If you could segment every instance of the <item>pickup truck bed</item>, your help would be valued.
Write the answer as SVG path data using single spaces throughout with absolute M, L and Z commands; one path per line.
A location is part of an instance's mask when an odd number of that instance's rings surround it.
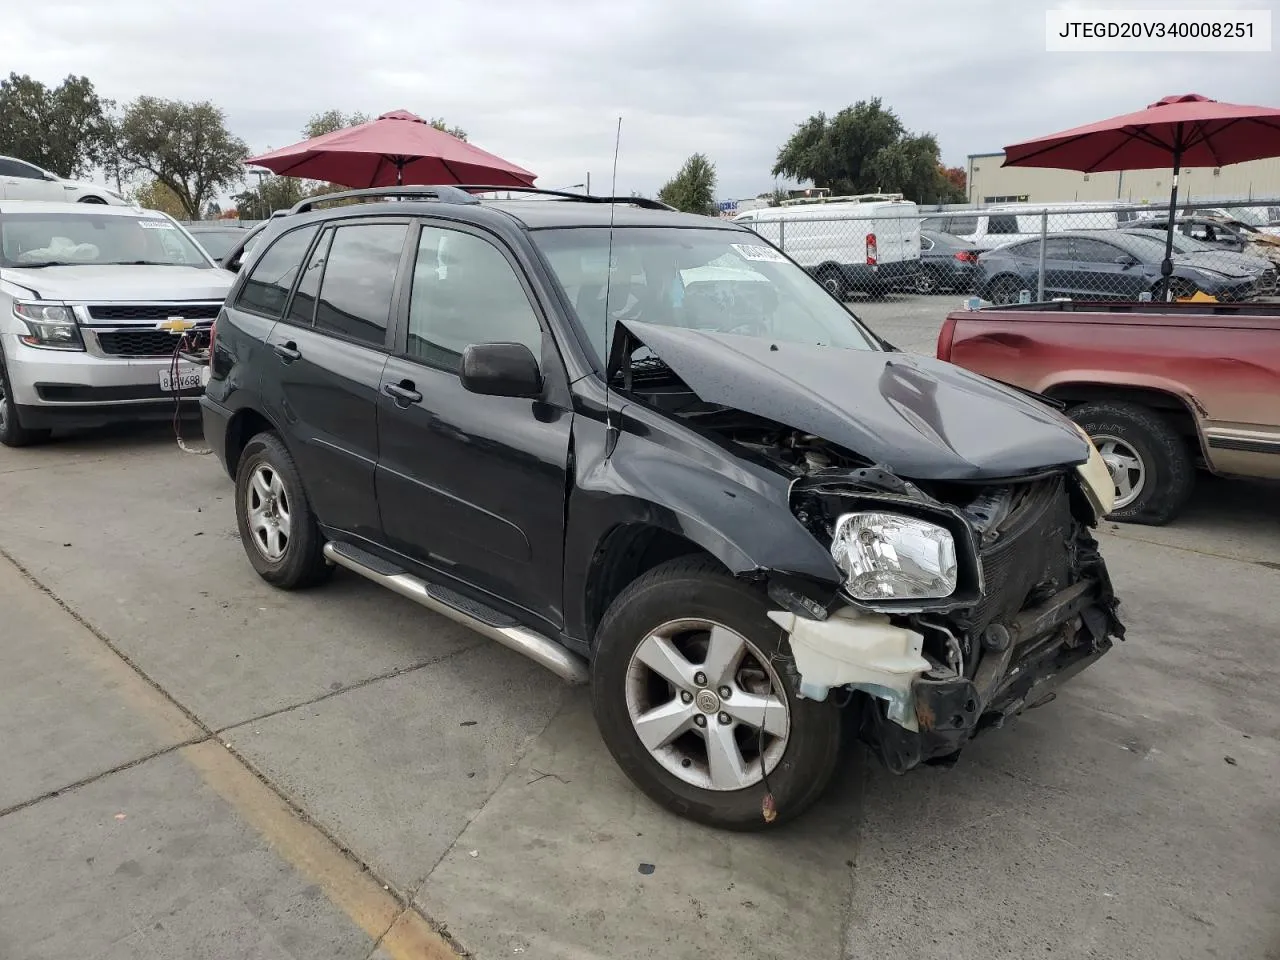
M 938 338 L 937 357 L 988 377 L 1060 401 L 1093 438 L 1117 483 L 1114 520 L 1163 524 L 1174 518 L 1190 494 L 1197 466 L 1217 474 L 1280 479 L 1280 303 L 1093 303 L 1057 302 L 955 311 L 945 319 Z

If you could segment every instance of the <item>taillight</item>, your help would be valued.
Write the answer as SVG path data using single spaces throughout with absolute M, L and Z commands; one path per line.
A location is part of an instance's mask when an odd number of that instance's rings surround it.
M 954 256 L 958 261 L 971 263 L 978 261 L 978 256 L 976 252 L 967 250 L 958 251 Z
M 866 261 L 867 265 L 876 265 L 878 261 L 877 256 L 877 240 L 874 233 L 868 233 L 866 239 Z

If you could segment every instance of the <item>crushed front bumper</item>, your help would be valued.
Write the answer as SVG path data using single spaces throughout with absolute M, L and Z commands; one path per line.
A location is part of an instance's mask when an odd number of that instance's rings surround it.
M 962 677 L 923 656 L 924 635 L 881 615 L 845 607 L 820 622 L 777 610 L 769 614 L 789 635 L 800 695 L 824 700 L 834 688 L 865 695 L 856 700 L 861 709 L 860 737 L 892 772 L 901 773 L 927 762 L 952 762 L 966 742 L 985 730 L 1003 725 L 1005 719 L 1042 700 L 1052 689 L 1102 657 L 1124 633 L 1105 566 L 1095 554 L 1089 563 L 1089 575 L 984 632 L 980 650 L 974 650 L 976 667 Z
M 1093 663 L 1113 647 L 1112 636 L 1118 628 L 1107 585 L 1085 580 L 1062 591 L 1040 605 L 1019 614 L 1008 624 L 1004 650 L 985 649 L 972 678 L 926 673 L 910 681 L 915 730 L 890 720 L 885 711 L 873 706 L 864 712 L 861 735 L 890 771 L 902 773 L 924 762 L 954 759 L 965 743 L 979 733 L 1002 725 L 1007 718 L 1040 701 L 1056 687 Z

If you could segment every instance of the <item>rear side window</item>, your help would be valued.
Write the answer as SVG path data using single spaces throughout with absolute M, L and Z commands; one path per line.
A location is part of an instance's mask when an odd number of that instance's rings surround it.
M 993 215 L 989 217 L 988 228 L 988 234 L 1015 234 L 1019 232 L 1016 216 L 1010 215 Z
M 959 236 L 963 236 L 976 233 L 978 229 L 978 219 L 975 215 L 974 217 L 955 217 L 951 219 L 949 224 L 946 229 L 949 233 Z
M 314 322 L 316 329 L 377 346 L 383 346 L 391 312 L 395 280 L 408 229 L 406 224 L 353 224 L 339 227 L 334 232 L 324 267 Z
M 291 231 L 279 237 L 253 266 L 235 302 L 237 308 L 273 319 L 280 319 L 294 281 L 317 229 L 313 225 Z

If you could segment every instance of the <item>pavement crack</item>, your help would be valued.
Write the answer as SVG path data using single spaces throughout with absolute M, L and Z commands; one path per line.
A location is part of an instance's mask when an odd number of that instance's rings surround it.
M 42 582 L 24 565 L 6 550 L 0 547 L 0 556 L 13 565 L 26 580 L 47 596 L 65 613 L 102 643 L 132 671 L 205 735 L 202 739 L 215 735 L 213 730 L 158 682 L 147 673 L 94 624 L 81 615 L 49 587 Z
M 106 778 L 142 765 L 150 761 L 195 744 L 205 742 L 211 738 L 207 735 L 187 739 L 91 775 L 71 783 L 46 792 L 36 797 L 23 801 L 0 810 L 0 819 L 48 800 L 57 798 Z
M 309 699 L 272 710 L 219 728 L 213 732 L 219 736 L 234 731 L 247 725 L 264 721 L 309 706 L 314 705 L 373 684 L 408 674 L 427 667 L 440 664 L 485 644 L 489 641 L 482 641 L 476 644 L 438 656 L 423 660 L 343 686 L 335 690 L 330 690 Z

